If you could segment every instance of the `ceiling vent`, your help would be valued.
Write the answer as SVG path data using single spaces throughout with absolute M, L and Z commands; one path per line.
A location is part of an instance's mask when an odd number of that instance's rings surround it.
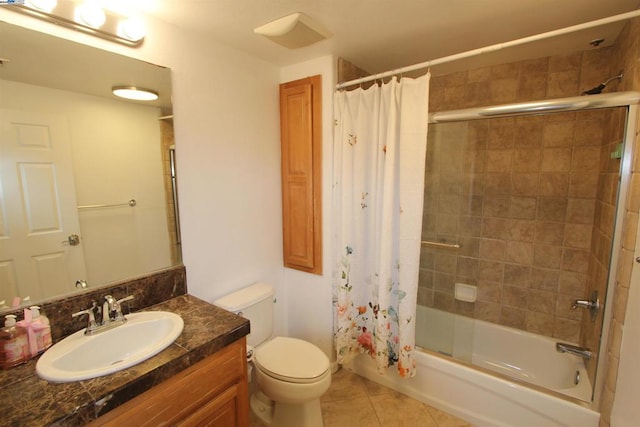
M 333 36 L 327 29 L 304 14 L 300 13 L 295 13 L 268 23 L 255 29 L 254 32 L 264 36 L 273 41 L 287 48 L 292 49 L 301 48 Z

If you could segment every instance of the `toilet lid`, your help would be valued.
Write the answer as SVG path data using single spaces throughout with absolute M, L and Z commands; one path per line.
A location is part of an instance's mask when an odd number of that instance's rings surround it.
M 329 360 L 325 354 L 316 346 L 306 341 L 298 339 L 286 337 L 277 337 L 257 348 L 254 357 L 255 362 L 262 371 L 275 378 L 291 382 L 310 382 L 322 376 L 329 368 Z

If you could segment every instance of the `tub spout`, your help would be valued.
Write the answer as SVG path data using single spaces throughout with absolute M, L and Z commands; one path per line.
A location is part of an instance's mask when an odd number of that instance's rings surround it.
M 571 344 L 558 342 L 556 345 L 556 351 L 563 353 L 568 353 L 576 355 L 582 357 L 589 360 L 592 356 L 592 352 L 588 348 L 576 346 Z

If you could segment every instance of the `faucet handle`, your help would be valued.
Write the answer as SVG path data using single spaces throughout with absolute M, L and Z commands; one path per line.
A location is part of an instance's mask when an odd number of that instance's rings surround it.
M 97 325 L 95 318 L 95 310 L 98 304 L 94 301 L 92 301 L 92 307 L 88 309 L 82 310 L 78 312 L 74 313 L 72 313 L 72 317 L 77 317 L 85 314 L 88 315 L 88 325 L 85 332 L 95 329 Z
M 117 303 L 120 304 L 124 302 L 133 300 L 134 298 L 133 294 L 126 297 L 118 300 L 117 299 Z
M 124 319 L 124 314 L 123 316 L 121 304 L 124 302 L 130 301 L 134 299 L 134 295 L 130 295 L 128 296 L 123 298 L 116 301 L 115 306 L 116 310 L 115 317 L 117 319 Z

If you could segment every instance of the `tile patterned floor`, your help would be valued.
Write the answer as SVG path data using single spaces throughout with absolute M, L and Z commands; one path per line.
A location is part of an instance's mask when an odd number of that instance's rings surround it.
M 469 423 L 421 402 L 413 399 L 345 370 L 341 369 L 333 375 L 330 389 L 321 399 L 321 405 L 325 427 L 417 427 L 473 427 Z M 252 420 L 252 427 L 261 427 L 261 423 Z

